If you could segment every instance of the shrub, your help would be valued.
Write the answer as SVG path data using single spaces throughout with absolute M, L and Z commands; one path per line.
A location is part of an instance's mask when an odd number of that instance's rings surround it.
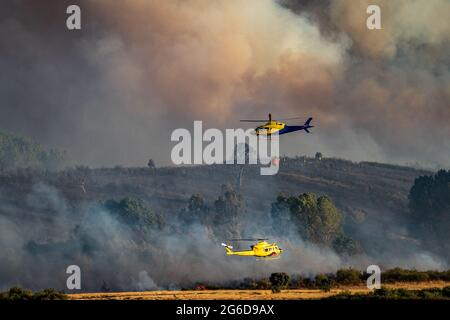
M 280 293 L 281 291 L 280 286 L 272 286 L 271 290 L 273 294 L 274 293 Z
M 332 280 L 326 275 L 322 274 L 318 274 L 315 278 L 315 283 L 316 287 L 326 292 L 328 292 L 331 290 L 332 284 Z
M 280 290 L 284 288 L 289 284 L 290 278 L 286 273 L 282 272 L 280 273 L 272 273 L 269 279 L 270 282 L 272 286 L 272 292 L 280 292 Z
M 439 288 L 431 288 L 427 289 L 422 289 L 418 294 L 419 297 L 421 298 L 430 299 L 441 298 L 443 295 L 443 290 Z
M 33 294 L 31 290 L 21 289 L 23 288 L 17 287 L 11 287 L 8 292 L 6 292 L 3 296 L 5 300 L 32 300 L 33 298 Z
M 339 254 L 355 255 L 363 252 L 363 250 L 361 246 L 358 242 L 347 236 L 341 233 L 339 233 L 333 241 L 332 245 L 335 251 Z
M 336 273 L 336 282 L 340 284 L 352 285 L 359 284 L 361 280 L 361 273 L 357 270 L 350 268 L 348 269 L 339 269 Z
M 265 278 L 262 279 L 257 282 L 257 289 L 261 289 L 265 290 L 270 289 L 271 285 L 271 283 L 269 279 Z
M 304 278 L 299 276 L 290 281 L 290 287 L 294 289 L 309 288 L 315 288 L 315 281 L 309 278 Z
M 335 299 L 351 299 L 355 296 L 349 291 L 347 290 L 340 292 L 337 294 L 330 297 L 328 298 Z
M 402 288 L 391 291 L 393 292 L 393 296 L 400 298 L 414 298 L 416 295 L 414 291 L 409 290 Z
M 41 291 L 37 292 L 33 295 L 33 300 L 63 300 L 67 298 L 67 296 L 63 293 L 51 288 L 49 288 Z
M 118 219 L 129 226 L 147 229 L 148 228 L 157 228 L 161 229 L 165 223 L 159 214 L 155 214 L 152 210 L 144 201 L 140 199 L 129 198 L 125 198 L 119 201 L 114 200 L 110 200 L 106 201 L 104 205 L 113 215 L 118 217 Z
M 425 281 L 429 281 L 430 279 L 428 273 L 414 270 L 408 270 L 400 268 L 393 268 L 395 269 L 388 270 L 384 272 L 383 271 L 382 277 L 383 275 L 383 280 L 387 282 L 407 282 L 414 281 L 418 282 Z
M 442 289 L 442 295 L 445 297 L 449 297 L 450 299 L 450 286 L 447 286 Z
M 56 291 L 55 289 L 45 289 L 41 291 L 34 293 L 31 290 L 23 289 L 19 287 L 13 287 L 8 290 L 10 291 L 0 294 L 0 300 L 63 300 L 68 298 L 64 293 Z
M 385 287 L 381 287 L 380 289 L 375 289 L 373 293 L 374 296 L 381 297 L 388 297 L 390 295 L 390 291 L 389 289 Z

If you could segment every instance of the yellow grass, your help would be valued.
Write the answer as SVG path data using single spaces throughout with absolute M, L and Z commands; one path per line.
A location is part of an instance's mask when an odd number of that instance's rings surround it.
M 155 291 L 133 292 L 95 293 L 68 294 L 70 299 L 79 300 L 174 300 L 287 300 L 310 299 L 319 299 L 334 295 L 346 290 L 355 293 L 368 293 L 371 291 L 363 286 L 342 286 L 339 288 L 333 289 L 329 292 L 324 292 L 320 290 L 283 290 L 279 293 L 273 293 L 269 290 L 199 290 L 177 291 Z M 421 289 L 437 287 L 441 288 L 450 285 L 450 282 L 438 281 L 433 282 L 405 283 L 400 283 L 386 284 L 385 286 L 389 288 Z

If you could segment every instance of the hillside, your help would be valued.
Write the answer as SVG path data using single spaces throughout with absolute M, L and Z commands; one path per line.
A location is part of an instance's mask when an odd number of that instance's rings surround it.
M 336 159 L 315 159 L 303 157 L 294 159 L 282 158 L 280 172 L 274 176 L 261 176 L 258 166 L 223 165 L 155 168 L 126 168 L 122 167 L 94 169 L 79 167 L 56 172 L 33 169 L 20 169 L 0 174 L 0 241 L 6 258 L 0 269 L 0 283 L 6 288 L 16 284 L 12 279 L 32 289 L 49 287 L 64 288 L 66 274 L 61 271 L 75 262 L 84 270 L 84 290 L 97 291 L 106 284 L 115 291 L 179 288 L 200 281 L 224 283 L 247 277 L 266 277 L 273 272 L 285 272 L 310 276 L 351 266 L 364 269 L 371 264 L 378 264 L 383 268 L 446 269 L 448 264 L 446 251 L 436 251 L 440 235 L 424 244 L 415 229 L 408 206 L 408 193 L 417 177 L 432 173 L 412 168 L 365 162 L 359 163 Z M 231 237 L 257 237 L 269 237 L 286 250 L 280 259 L 269 263 L 226 256 L 220 243 Z M 306 226 L 307 216 L 299 220 L 293 216 L 304 213 L 294 211 L 273 213 L 280 192 L 297 202 L 308 193 L 314 200 L 321 196 L 336 216 L 332 227 L 322 211 L 310 211 L 316 218 L 326 220 Z M 319 234 L 317 240 L 308 237 L 301 231 L 304 226 Z M 330 240 L 321 240 L 319 232 L 334 232 Z M 29 279 L 29 271 L 38 276 Z
M 229 185 L 242 195 L 249 216 L 259 217 L 261 213 L 270 211 L 270 206 L 279 192 L 290 195 L 296 195 L 306 192 L 329 195 L 344 214 L 344 227 L 363 242 L 366 238 L 364 234 L 366 225 L 377 229 L 381 238 L 392 237 L 398 240 L 411 241 L 397 227 L 401 225 L 406 227 L 408 218 L 407 195 L 416 177 L 431 173 L 406 167 L 365 162 L 357 163 L 336 159 L 317 159 L 302 157 L 293 159 L 283 158 L 279 174 L 272 176 L 260 176 L 258 166 L 219 165 L 176 168 L 125 168 L 121 167 L 98 169 L 80 167 L 54 173 L 50 172 L 23 170 L 0 176 L 0 194 L 3 201 L 20 204 L 24 196 L 32 191 L 34 184 L 41 183 L 55 187 L 73 207 L 92 201 L 102 201 L 114 198 L 132 197 L 142 199 L 150 204 L 153 209 L 167 216 L 185 207 L 193 194 L 200 194 L 211 203 L 221 192 L 222 185 Z M 21 213 L 27 218 L 33 213 L 25 210 Z

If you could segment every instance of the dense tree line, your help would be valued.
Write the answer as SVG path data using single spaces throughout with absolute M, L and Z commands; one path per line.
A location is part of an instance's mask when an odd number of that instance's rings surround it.
M 118 201 L 113 199 L 109 200 L 104 203 L 105 208 L 114 216 L 118 218 L 118 220 L 132 227 L 145 229 L 152 228 L 156 228 L 161 229 L 164 225 L 164 220 L 162 216 L 153 212 L 153 211 L 144 201 L 140 199 L 130 198 L 125 198 Z

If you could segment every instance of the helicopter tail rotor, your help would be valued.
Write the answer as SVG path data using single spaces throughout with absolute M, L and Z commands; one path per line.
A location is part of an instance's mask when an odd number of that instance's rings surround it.
M 233 249 L 233 246 L 229 245 L 228 245 L 225 243 L 221 243 L 222 246 L 229 249 Z
M 233 246 L 225 244 L 226 243 L 221 243 L 221 245 L 225 248 L 227 255 L 232 255 L 233 253 L 232 248 L 233 250 Z

